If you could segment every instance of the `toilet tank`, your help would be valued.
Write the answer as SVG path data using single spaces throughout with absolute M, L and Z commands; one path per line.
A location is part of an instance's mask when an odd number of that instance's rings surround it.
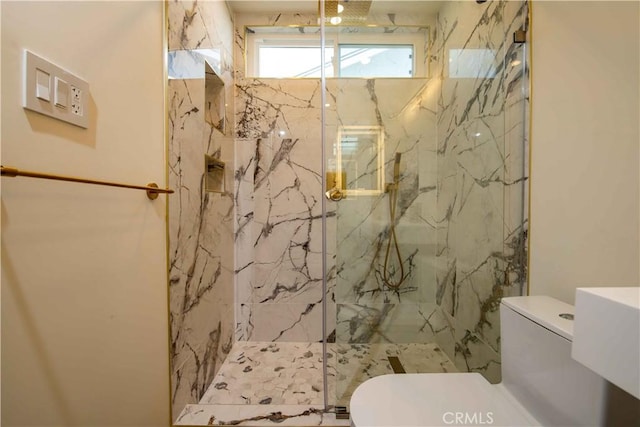
M 560 316 L 573 315 L 575 307 L 546 296 L 504 297 L 500 306 L 501 326 L 502 376 L 502 385 L 523 404 L 543 425 L 558 426 L 586 426 L 601 425 L 605 415 L 606 380 L 571 358 L 571 346 L 573 335 L 573 321 Z

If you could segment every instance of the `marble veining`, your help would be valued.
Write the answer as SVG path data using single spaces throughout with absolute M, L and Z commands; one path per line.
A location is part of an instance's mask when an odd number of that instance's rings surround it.
M 471 2 L 448 2 L 440 11 L 438 18 L 436 49 L 438 71 L 442 84 L 438 102 L 437 197 L 437 280 L 436 301 L 453 327 L 455 343 L 451 356 L 459 370 L 480 372 L 492 382 L 500 381 L 500 345 L 498 309 L 501 297 L 522 294 L 526 279 L 526 241 L 527 237 L 526 198 L 526 158 L 528 139 L 525 119 L 528 109 L 527 79 L 529 70 L 525 67 L 524 46 L 513 42 L 512 32 L 528 26 L 528 2 L 493 1 L 480 8 Z M 456 65 L 447 60 L 453 48 L 486 52 L 476 65 L 479 74 L 466 78 L 454 78 L 449 75 L 448 68 Z
M 256 28 L 261 31 L 293 25 L 316 25 L 316 16 L 284 13 L 275 15 L 239 14 L 235 18 L 236 145 L 236 287 L 236 339 L 255 341 L 317 341 L 321 339 L 322 264 L 321 243 L 321 203 L 324 177 L 320 176 L 322 142 L 320 138 L 321 88 L 319 79 L 252 79 L 245 75 L 245 28 Z M 433 157 L 435 152 L 436 86 L 423 79 L 342 79 L 328 81 L 327 100 L 333 100 L 327 108 L 325 130 L 331 142 L 344 128 L 382 127 L 385 146 L 382 152 L 384 168 L 372 168 L 349 177 L 353 182 L 369 175 L 383 174 L 389 181 L 393 158 L 398 151 L 405 155 L 400 204 L 399 241 L 414 239 L 402 250 L 408 285 L 399 292 L 391 292 L 380 284 L 384 254 L 380 250 L 389 234 L 386 196 L 350 197 L 341 204 L 329 203 L 327 207 L 327 307 L 329 312 L 327 330 L 332 336 L 339 303 L 374 303 L 401 299 L 411 304 L 428 300 L 429 275 L 435 278 L 434 267 L 424 267 L 435 250 L 434 210 L 436 179 Z M 427 35 L 424 51 L 430 51 L 433 39 L 435 20 L 433 16 L 380 15 L 373 18 L 380 31 L 401 32 L 399 25 L 419 25 L 412 30 Z M 365 166 L 370 160 L 363 156 L 357 163 Z M 364 218 L 363 222 L 352 223 L 358 217 Z M 392 342 L 398 338 L 385 334 Z M 389 268 L 399 271 L 397 263 Z
M 179 414 L 187 403 L 197 403 L 208 387 L 232 347 L 234 327 L 233 323 L 234 303 L 234 252 L 227 249 L 233 245 L 234 227 L 234 201 L 232 188 L 215 193 L 205 191 L 205 155 L 214 157 L 228 164 L 226 182 L 231 184 L 235 153 L 232 136 L 221 132 L 222 115 L 233 117 L 233 102 L 229 102 L 225 112 L 223 103 L 214 104 L 206 90 L 205 77 L 205 62 L 212 68 L 223 83 L 224 96 L 230 100 L 233 96 L 233 78 L 231 57 L 233 34 L 231 19 L 223 2 L 172 1 L 168 3 L 169 33 L 169 76 L 168 87 L 169 109 L 169 144 L 168 151 L 169 185 L 177 191 L 169 200 L 169 292 L 171 344 L 170 350 L 172 414 Z
M 236 224 L 235 245 L 239 260 L 236 267 L 237 305 L 236 335 L 238 340 L 273 341 L 318 341 L 322 339 L 322 213 L 321 142 L 317 131 L 320 127 L 320 86 L 318 80 L 275 82 L 254 79 L 236 80 L 238 106 L 236 116 Z
M 498 1 L 480 5 L 464 2 L 448 2 L 436 17 L 423 18 L 420 24 L 430 29 L 427 60 L 432 79 L 328 79 L 325 129 L 331 151 L 340 132 L 355 128 L 382 129 L 383 151 L 361 149 L 352 159 L 363 167 L 346 181 L 350 183 L 374 181 L 370 178 L 381 173 L 383 183 L 391 182 L 394 154 L 402 153 L 396 228 L 405 275 L 401 289 L 388 289 L 382 280 L 386 244 L 390 236 L 389 197 L 383 186 L 366 194 L 353 192 L 339 203 L 328 203 L 329 306 L 336 314 L 336 343 L 366 343 L 437 342 L 462 370 L 479 371 L 495 382 L 499 373 L 499 325 L 496 312 L 501 296 L 521 293 L 525 277 L 527 222 L 522 209 L 525 183 L 526 129 L 523 119 L 527 106 L 526 69 L 512 64 L 524 60 L 522 47 L 512 43 L 511 32 L 526 24 L 527 3 Z M 269 17 L 239 16 L 236 23 L 236 86 L 240 101 L 236 116 L 239 160 L 236 172 L 237 191 L 236 240 L 240 262 L 236 271 L 239 295 L 236 333 L 239 339 L 277 341 L 319 340 L 321 336 L 313 321 L 320 319 L 319 276 L 307 274 L 318 261 L 316 249 L 320 237 L 316 210 L 322 186 L 318 131 L 320 86 L 318 80 L 256 79 L 244 76 L 244 25 L 308 25 L 306 17 L 285 14 Z M 482 74 L 464 79 L 448 76 L 450 49 L 485 50 L 484 63 L 475 64 Z M 377 17 L 383 25 L 406 23 L 407 16 Z M 388 266 L 391 276 L 400 274 L 397 259 Z M 307 162 L 301 170 L 294 170 L 305 158 Z

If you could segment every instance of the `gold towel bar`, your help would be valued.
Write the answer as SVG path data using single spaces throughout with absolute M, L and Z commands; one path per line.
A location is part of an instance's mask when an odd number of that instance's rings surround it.
M 116 187 L 146 190 L 147 196 L 149 199 L 154 200 L 158 197 L 158 194 L 170 194 L 175 192 L 171 189 L 160 189 L 154 182 L 150 183 L 145 186 L 141 186 L 104 181 L 87 179 L 67 176 L 56 175 L 20 170 L 16 168 L 0 166 L 1 176 L 13 177 L 20 176 L 49 179 L 54 180 L 66 181 L 83 183 L 110 186 Z

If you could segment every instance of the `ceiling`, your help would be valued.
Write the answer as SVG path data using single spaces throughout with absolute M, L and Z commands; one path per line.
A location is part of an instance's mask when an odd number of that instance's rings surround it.
M 281 0 L 277 1 L 267 0 L 226 0 L 233 12 L 240 13 L 274 13 L 285 12 L 316 13 L 318 10 L 318 0 Z M 443 1 L 424 0 L 374 0 L 369 13 L 375 14 L 398 13 L 410 13 L 431 14 L 438 11 Z

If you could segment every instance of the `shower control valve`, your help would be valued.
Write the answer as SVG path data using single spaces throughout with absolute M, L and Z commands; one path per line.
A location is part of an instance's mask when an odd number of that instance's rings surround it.
M 345 196 L 344 192 L 338 188 L 334 187 L 326 192 L 325 195 L 328 199 L 332 201 L 337 201 L 335 202 L 342 200 Z

